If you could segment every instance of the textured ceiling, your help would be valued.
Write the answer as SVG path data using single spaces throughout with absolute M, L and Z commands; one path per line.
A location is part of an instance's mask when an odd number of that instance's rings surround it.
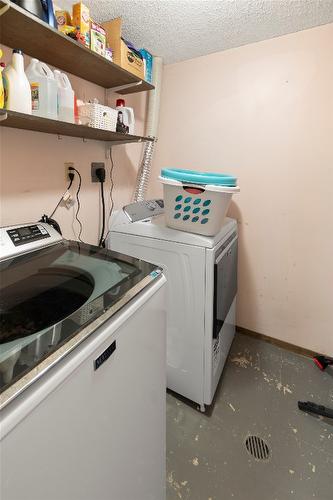
M 135 46 L 148 48 L 153 54 L 163 56 L 165 63 L 176 62 L 266 39 L 328 23 L 333 22 L 333 0 L 83 0 L 90 7 L 91 15 L 98 23 L 120 16 L 123 18 L 123 37 L 132 41 Z M 74 0 L 54 0 L 57 5 L 70 10 Z

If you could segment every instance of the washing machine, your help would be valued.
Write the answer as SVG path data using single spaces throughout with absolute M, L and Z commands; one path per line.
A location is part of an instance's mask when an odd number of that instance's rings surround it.
M 110 498 L 116 500 L 165 500 L 165 343 L 166 323 L 165 300 L 165 279 L 160 268 L 149 263 L 85 243 L 65 240 L 50 225 L 43 223 L 32 223 L 0 228 L 0 421 L 1 473 L 0 496 L 2 500 L 24 499 L 29 500 L 86 500 Z
M 163 211 L 163 200 L 151 200 L 129 205 L 115 214 L 111 220 L 108 245 L 111 249 L 148 261 L 163 268 L 167 279 L 167 387 L 179 394 L 200 405 L 201 411 L 205 411 L 206 405 L 211 405 L 235 332 L 235 317 L 236 311 L 238 232 L 236 220 L 226 218 L 222 228 L 218 234 L 212 237 L 176 230 L 166 226 Z

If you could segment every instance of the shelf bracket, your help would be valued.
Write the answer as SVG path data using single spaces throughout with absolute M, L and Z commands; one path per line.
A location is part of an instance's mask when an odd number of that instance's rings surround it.
M 10 8 L 10 4 L 5 4 L 0 10 L 0 17 L 6 13 Z
M 123 85 L 115 87 L 114 87 L 107 89 L 108 91 L 117 92 L 123 90 L 127 90 L 125 89 L 131 88 L 142 85 L 143 83 L 143 81 L 141 79 L 140 81 L 128 84 Z

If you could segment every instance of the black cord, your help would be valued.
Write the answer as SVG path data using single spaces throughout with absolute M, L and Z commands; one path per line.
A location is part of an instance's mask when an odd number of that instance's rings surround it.
M 114 183 L 113 179 L 113 175 L 114 163 L 112 155 L 112 148 L 109 149 L 109 150 L 111 166 L 110 169 L 110 190 L 109 194 L 110 200 L 110 207 L 108 220 L 108 224 L 109 224 L 107 233 L 102 243 L 103 247 L 105 247 L 107 238 L 108 238 L 110 231 L 110 221 L 114 206 L 113 193 Z
M 80 190 L 81 190 L 82 180 L 80 172 L 75 168 L 74 167 L 70 167 L 69 170 L 72 170 L 76 172 L 79 178 L 79 180 L 78 187 L 76 192 L 77 208 L 75 215 L 75 218 L 79 225 L 79 227 L 78 240 L 83 243 L 81 237 L 83 229 L 82 223 L 78 217 L 79 212 L 81 207 L 79 196 Z
M 105 246 L 104 238 L 105 224 L 105 208 L 104 189 L 104 181 L 100 180 L 101 193 L 102 209 L 102 226 L 100 238 L 99 242 L 99 246 Z
M 66 190 L 61 197 L 55 208 L 49 217 L 49 219 L 51 219 L 58 208 L 60 204 L 63 200 L 63 198 L 65 194 L 71 187 L 73 183 L 73 180 L 74 176 L 70 178 L 70 181 L 68 186 Z

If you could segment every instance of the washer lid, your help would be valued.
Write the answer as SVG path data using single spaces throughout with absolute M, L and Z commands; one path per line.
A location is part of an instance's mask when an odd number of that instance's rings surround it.
M 111 226 L 111 232 L 113 232 L 156 239 L 208 248 L 214 248 L 229 232 L 234 231 L 237 227 L 237 223 L 234 219 L 226 218 L 221 230 L 214 236 L 205 236 L 198 234 L 183 231 L 170 228 L 166 225 L 164 215 L 154 217 L 154 218 L 131 223 L 126 217 L 122 217 L 120 212 L 118 218 L 115 214 L 114 222 Z
M 59 243 L 42 248 L 0 262 L 0 393 L 31 370 L 72 338 L 86 326 L 120 301 L 149 276 L 157 276 L 156 266 L 134 258 L 87 244 L 63 240 Z

